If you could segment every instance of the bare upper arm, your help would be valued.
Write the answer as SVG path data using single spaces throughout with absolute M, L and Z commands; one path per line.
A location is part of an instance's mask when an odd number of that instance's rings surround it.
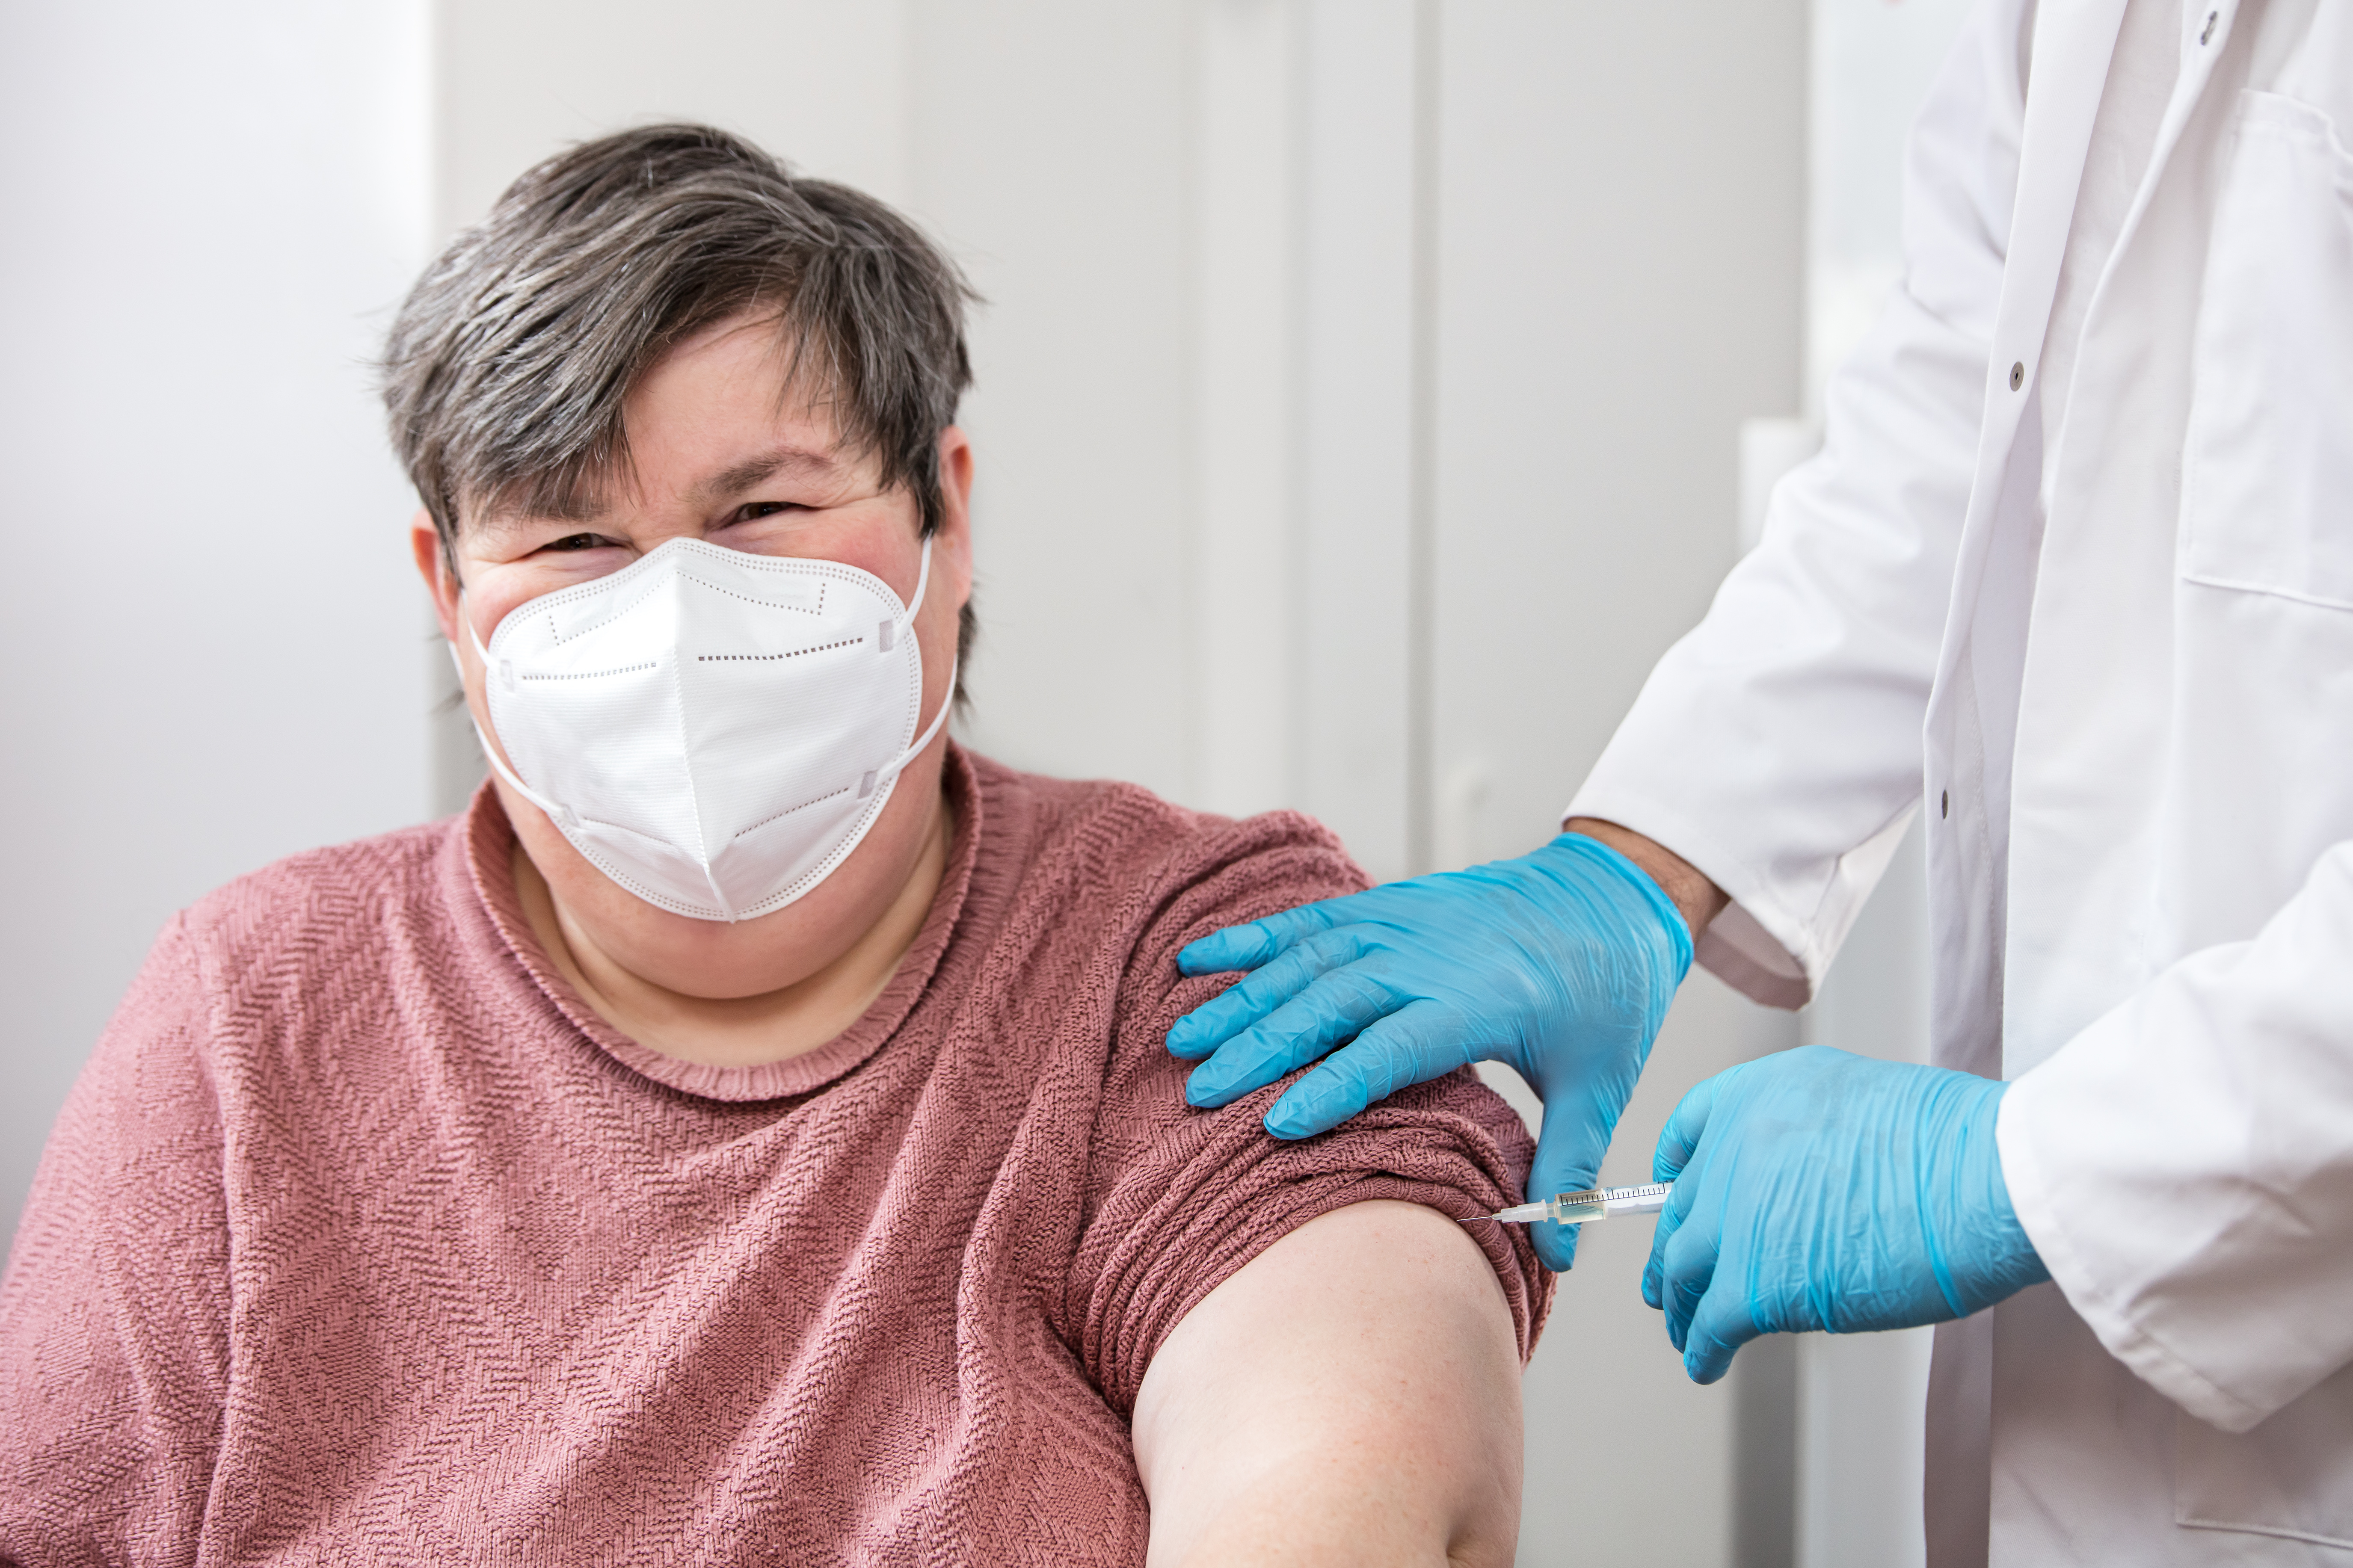
M 1517 1534 L 1522 1463 L 1520 1368 L 1511 1312 L 1487 1258 L 1455 1220 L 1419 1205 L 1385 1201 L 1358 1204 L 1324 1215 L 1282 1239 L 1212 1291 L 1167 1335 L 1144 1377 L 1133 1420 L 1136 1458 L 1152 1507 L 1149 1563 L 1157 1568 L 1190 1563 L 1510 1563 Z

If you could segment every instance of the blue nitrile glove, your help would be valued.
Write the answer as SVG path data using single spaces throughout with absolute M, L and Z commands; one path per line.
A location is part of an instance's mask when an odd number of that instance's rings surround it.
M 1264 1117 L 1274 1136 L 1297 1140 L 1328 1130 L 1398 1089 L 1485 1058 L 1509 1063 L 1538 1091 L 1546 1108 L 1527 1192 L 1531 1200 L 1590 1186 L 1659 1026 L 1693 956 L 1689 930 L 1679 911 L 1651 879 L 1618 852 L 1582 834 L 1564 834 L 1534 853 L 1456 872 L 1413 879 L 1223 930 L 1187 945 L 1177 961 L 1190 976 L 1245 968 L 1256 973 L 1172 1026 L 1167 1047 L 1180 1058 L 1209 1058 L 1188 1079 L 1187 1100 L 1199 1107 L 1224 1105 L 1351 1041 L 1288 1089 Z M 1570 1267 L 1577 1229 L 1547 1221 L 1532 1227 L 1538 1257 L 1555 1270 Z
M 1706 1384 L 1724 1376 L 1738 1346 L 1763 1333 L 1820 1330 L 1850 1332 L 1912 1327 L 1964 1317 L 2050 1277 L 2013 1211 L 1995 1142 L 1995 1114 L 2008 1084 L 1954 1070 L 1874 1059 L 1810 1046 L 1740 1065 L 1699 1084 L 1678 1105 L 1658 1143 L 1653 1178 L 1675 1188 L 1658 1222 L 1642 1285 L 1644 1300 L 1665 1310 L 1669 1333 L 1694 1381 Z

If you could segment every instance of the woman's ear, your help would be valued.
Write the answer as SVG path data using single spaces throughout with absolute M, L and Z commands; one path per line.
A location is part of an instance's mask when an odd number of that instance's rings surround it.
M 973 576 L 970 502 L 975 467 L 972 442 L 960 426 L 951 426 L 941 431 L 938 443 L 938 471 L 943 513 L 934 547 L 935 557 L 944 553 L 959 610 L 970 601 Z
M 456 617 L 459 586 L 449 568 L 448 554 L 429 511 L 420 508 L 412 520 L 411 541 L 414 559 L 433 602 L 442 633 L 453 644 L 459 641 Z

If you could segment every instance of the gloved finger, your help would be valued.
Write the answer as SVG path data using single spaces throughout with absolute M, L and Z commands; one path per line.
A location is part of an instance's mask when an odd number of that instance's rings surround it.
M 1706 1296 L 1715 1278 L 1720 1252 L 1720 1227 L 1713 1205 L 1703 1205 L 1689 1222 L 1680 1226 L 1663 1246 L 1661 1298 L 1670 1341 L 1679 1352 L 1685 1348 L 1689 1328 L 1700 1301 Z
M 1526 1193 L 1529 1202 L 1545 1201 L 1562 1193 L 1593 1187 L 1614 1127 L 1601 1125 L 1592 1102 L 1572 1091 L 1562 1091 L 1546 1103 Z M 1531 1226 L 1531 1238 L 1540 1261 L 1556 1273 L 1570 1269 L 1582 1227 L 1543 1220 Z
M 1301 939 L 1343 922 L 1348 916 L 1333 912 L 1361 894 L 1324 900 L 1220 930 L 1188 943 L 1177 955 L 1177 968 L 1187 976 L 1258 968 Z
M 1475 1059 L 1465 1020 L 1452 1007 L 1429 998 L 1412 1002 L 1366 1026 L 1349 1046 L 1331 1055 L 1293 1086 L 1277 1101 L 1263 1119 L 1268 1131 L 1279 1139 L 1296 1140 L 1325 1131 L 1402 1088 L 1443 1075 Z
M 1654 1225 L 1651 1244 L 1640 1287 L 1644 1302 L 1654 1309 L 1663 1309 L 1666 1247 L 1690 1216 L 1704 1190 L 1708 1146 L 1702 1136 L 1721 1075 L 1695 1086 L 1677 1106 L 1654 1157 L 1653 1181 L 1672 1182 L 1674 1188 Z M 1676 1137 L 1676 1129 L 1688 1116 L 1690 1128 L 1688 1145 Z M 1678 1139 L 1671 1152 L 1670 1138 Z
M 1718 1098 L 1726 1084 L 1748 1064 L 1741 1064 L 1698 1083 L 1682 1098 L 1666 1122 L 1654 1151 L 1653 1181 L 1659 1183 L 1674 1182 L 1698 1147 Z
M 1663 1307 L 1666 1247 L 1688 1218 L 1701 1187 L 1701 1173 L 1695 1170 L 1687 1170 L 1674 1178 L 1675 1186 L 1654 1224 L 1651 1242 L 1641 1283 L 1642 1300 L 1655 1310 Z
M 1187 1099 L 1195 1107 L 1220 1106 L 1274 1081 L 1324 1055 L 1401 1005 L 1398 992 L 1362 967 L 1345 967 L 1322 976 L 1264 1019 L 1223 1044 L 1188 1079 Z M 1322 941 L 1344 940 L 1338 932 Z
M 1693 1314 L 1683 1348 L 1686 1373 L 1695 1384 L 1709 1384 L 1720 1380 L 1728 1370 L 1739 1347 L 1760 1334 L 1743 1293 L 1728 1282 L 1708 1290 Z
M 1541 1264 L 1555 1273 L 1566 1273 L 1573 1268 L 1576 1250 L 1583 1226 L 1540 1219 L 1529 1226 L 1530 1240 Z
M 1171 1053 L 1186 1060 L 1207 1057 L 1307 990 L 1315 980 L 1356 956 L 1362 949 L 1344 932 L 1320 932 L 1293 944 L 1219 994 L 1178 1019 L 1170 1028 L 1166 1043 Z

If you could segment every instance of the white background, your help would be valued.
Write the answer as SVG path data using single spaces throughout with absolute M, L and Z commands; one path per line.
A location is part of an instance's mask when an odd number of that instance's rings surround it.
M 1892 274 L 1894 142 L 1957 0 L 1709 0 L 1616 7 L 1527 0 L 417 0 L 330 7 L 278 0 L 0 7 L 0 177 L 11 241 L 0 253 L 0 496 L 12 550 L 0 599 L 10 899 L 0 904 L 0 973 L 13 1002 L 0 1131 L 0 1215 L 16 1211 L 56 1106 L 156 929 L 175 907 L 275 857 L 453 809 L 474 765 L 466 735 L 431 712 L 444 671 L 406 554 L 410 498 L 386 452 L 366 363 L 416 269 L 524 165 L 568 142 L 657 117 L 706 118 L 906 206 L 948 242 L 989 301 L 975 322 L 980 641 L 969 740 L 1009 762 L 1064 773 L 1121 775 L 1220 811 L 1299 805 L 1330 820 L 1377 876 L 1518 852 L 1542 840 L 1660 651 L 1697 618 L 1734 552 L 1740 421 L 1806 413 L 1827 357 Z M 1757 1348 L 1725 1388 L 1692 1388 L 1634 1289 L 1648 1227 L 1590 1236 L 1530 1374 L 1530 1468 L 1523 1563 L 1883 1563 L 1916 1550 L 1916 1460 L 1899 1454 L 1914 1357 L 1898 1342 L 1798 1366 L 1787 1341 Z M 1639 1181 L 1666 1110 L 1696 1079 L 1796 1034 L 1697 976 L 1672 1015 L 1606 1174 Z M 1880 981 L 1826 1000 L 1813 1033 L 1841 1043 L 1906 1042 L 1911 943 L 1901 911 L 1882 919 Z M 1880 1468 L 1841 1492 L 1832 1471 L 1861 1451 Z
M 125 5 L 0 5 L 0 516 L 8 547 L 0 582 L 0 722 L 6 737 L 0 813 L 12 826 L 0 911 L 0 978 L 7 997 L 5 1122 L 0 1122 L 0 1213 L 16 1214 L 50 1121 L 108 1014 L 166 917 L 215 885 L 296 849 L 413 823 L 426 813 L 424 632 L 417 584 L 400 571 L 409 493 L 386 447 L 366 364 L 427 249 L 431 104 L 423 3 L 327 7 L 301 0 L 235 0 L 203 7 L 139 0 Z

